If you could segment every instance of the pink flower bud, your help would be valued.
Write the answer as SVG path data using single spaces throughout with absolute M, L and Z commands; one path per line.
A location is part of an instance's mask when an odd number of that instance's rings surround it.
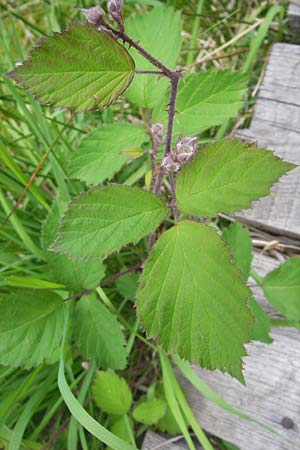
M 80 9 L 80 10 L 83 14 L 89 23 L 93 24 L 94 25 L 100 25 L 103 21 L 105 14 L 104 10 L 99 6 L 98 6 L 87 9 Z
M 177 160 L 182 164 L 184 164 L 192 160 L 196 152 L 197 148 L 197 138 L 195 137 L 187 137 L 183 139 L 178 141 L 176 145 L 176 160 Z
M 164 128 L 163 124 L 159 123 L 156 123 L 152 125 L 151 130 L 152 139 L 153 139 L 155 145 L 157 146 L 161 144 L 163 142 L 164 138 Z
M 169 155 L 162 159 L 161 166 L 165 171 L 175 172 L 179 171 L 181 167 L 180 163 L 174 160 L 172 156 L 173 155 Z

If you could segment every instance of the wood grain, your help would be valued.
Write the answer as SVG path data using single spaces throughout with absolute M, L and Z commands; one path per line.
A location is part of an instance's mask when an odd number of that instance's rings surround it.
M 145 438 L 143 445 L 142 450 L 189 450 L 183 438 L 174 438 L 178 441 L 174 441 L 174 439 L 168 436 L 150 431 L 148 431 Z M 200 450 L 203 448 L 195 444 L 196 450 Z
M 205 398 L 178 372 L 178 376 L 185 391 L 189 402 L 200 424 L 205 430 L 214 434 L 235 444 L 242 450 L 297 450 L 300 446 L 300 364 L 299 331 L 286 328 L 277 328 L 272 331 L 273 344 L 265 344 L 256 342 L 247 346 L 249 355 L 245 360 L 245 373 L 246 387 L 242 385 L 227 375 L 195 367 L 195 371 L 208 385 L 232 405 L 274 429 L 278 434 L 273 434 L 257 425 L 239 418 L 221 409 Z M 284 428 L 282 424 L 287 422 L 294 426 L 290 429 Z

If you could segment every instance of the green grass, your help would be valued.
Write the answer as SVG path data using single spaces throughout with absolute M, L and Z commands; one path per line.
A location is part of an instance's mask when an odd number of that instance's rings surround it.
M 143 112 L 128 105 L 120 111 L 119 106 L 123 99 L 106 111 L 72 117 L 68 113 L 43 107 L 6 78 L 1 76 L 0 84 L 0 224 L 0 289 L 6 291 L 12 283 L 34 287 L 43 283 L 55 283 L 47 265 L 41 244 L 41 228 L 56 196 L 66 202 L 85 189 L 85 185 L 68 177 L 68 163 L 70 156 L 86 133 L 103 123 L 108 123 L 114 120 L 143 120 Z M 73 450 L 80 448 L 93 450 L 104 448 L 97 438 L 109 421 L 97 408 L 91 398 L 90 388 L 94 368 L 83 369 L 84 358 L 78 350 L 67 349 L 59 365 L 59 354 L 53 356 L 52 360 L 30 371 L 0 366 L 0 442 L 5 449 L 12 450 L 68 449 Z M 249 28 L 258 19 L 264 19 L 261 25 L 200 65 L 196 65 L 194 70 L 223 69 L 243 70 L 251 73 L 249 95 L 238 120 L 247 126 L 255 99 L 251 94 L 259 79 L 268 50 L 273 42 L 291 39 L 288 28 L 283 22 L 283 10 L 273 2 L 266 2 L 237 0 L 230 2 L 223 0 L 178 1 L 164 2 L 183 9 L 184 41 L 180 64 L 184 66 L 210 55 L 214 50 Z M 128 341 L 128 368 L 123 372 L 134 393 L 136 402 L 151 384 L 163 378 L 166 382 L 166 395 L 191 450 L 193 446 L 186 423 L 190 425 L 205 449 L 212 449 L 211 444 L 194 419 L 175 379 L 168 359 L 163 355 L 161 369 L 156 347 L 147 342 L 139 329 L 132 302 L 120 294 L 114 284 L 97 291 L 99 296 L 122 321 L 126 330 Z M 89 6 L 91 2 L 66 0 L 62 2 L 54 0 L 7 2 L 0 0 L 0 67 L 2 73 L 11 69 L 17 61 L 21 61 L 41 36 L 63 29 L 71 19 L 78 17 L 77 8 Z M 146 245 L 128 247 L 108 259 L 108 276 L 134 264 L 145 257 Z M 141 157 L 115 177 L 119 181 L 143 186 L 150 162 Z M 200 140 L 207 141 L 231 131 L 236 122 L 230 122 L 217 129 L 212 129 L 200 136 Z M 126 1 L 126 15 L 136 10 L 142 12 L 159 1 Z M 135 430 L 136 444 L 140 447 L 145 427 L 137 426 Z M 70 416 L 69 408 L 79 424 Z M 28 182 L 34 173 L 33 183 Z M 76 399 L 70 389 L 77 395 Z

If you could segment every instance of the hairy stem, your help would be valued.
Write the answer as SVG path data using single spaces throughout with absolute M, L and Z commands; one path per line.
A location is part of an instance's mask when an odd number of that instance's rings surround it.
M 182 76 L 182 71 L 177 71 L 173 72 L 171 78 L 170 76 L 171 86 L 170 101 L 169 105 L 168 116 L 168 125 L 166 142 L 164 156 L 165 157 L 171 152 L 172 140 L 174 121 L 176 110 L 176 102 L 178 90 L 179 81 Z M 154 188 L 154 193 L 158 194 L 160 192 L 163 176 L 163 171 L 161 170 L 157 176 Z
M 127 36 L 125 32 L 121 31 L 118 31 L 113 28 L 108 24 L 105 24 L 105 28 L 106 28 L 114 34 L 116 38 L 120 38 L 121 39 L 132 47 L 133 47 L 143 56 L 166 75 L 170 78 L 172 77 L 173 71 L 167 67 L 163 64 L 146 50 L 142 47 L 135 41 L 128 36 Z
M 177 205 L 177 201 L 175 185 L 174 172 L 170 171 L 169 174 L 169 178 L 171 190 L 172 200 L 172 208 L 174 217 L 174 221 L 176 225 L 177 224 L 179 220 L 179 213 Z
M 166 76 L 166 74 L 165 73 L 161 71 L 147 70 L 135 70 L 135 74 L 150 74 L 162 76 Z

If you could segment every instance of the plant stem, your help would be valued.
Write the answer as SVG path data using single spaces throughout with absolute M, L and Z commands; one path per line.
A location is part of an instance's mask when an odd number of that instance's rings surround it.
M 171 85 L 170 101 L 169 105 L 168 116 L 168 126 L 166 142 L 164 156 L 165 157 L 171 152 L 172 140 L 174 121 L 176 110 L 176 102 L 178 90 L 179 81 L 182 76 L 182 71 L 180 70 L 178 71 L 172 72 L 172 76 L 170 77 Z M 162 169 L 157 176 L 154 188 L 154 193 L 158 194 L 160 190 L 162 182 L 163 174 Z
M 161 71 L 147 70 L 135 70 L 135 74 L 150 74 L 162 76 L 166 76 L 166 74 L 165 73 Z
M 123 271 L 113 275 L 112 276 L 105 279 L 100 282 L 101 286 L 109 283 L 116 280 L 121 277 L 125 275 L 129 274 L 138 270 L 142 267 L 144 261 L 140 261 L 142 262 L 139 262 L 133 266 Z
M 143 56 L 149 61 L 156 67 L 164 73 L 167 77 L 171 78 L 173 73 L 174 72 L 163 64 L 146 50 L 142 47 L 136 42 L 128 36 L 122 31 L 118 31 L 113 28 L 108 24 L 106 22 L 105 27 L 105 28 L 112 32 L 115 36 L 116 38 L 120 38 L 121 39 L 132 47 L 133 47 Z
M 256 281 L 257 284 L 261 286 L 263 283 L 263 278 L 254 270 L 256 269 L 251 268 L 250 274 L 252 278 Z
M 109 283 L 116 280 L 121 277 L 125 275 L 136 271 L 142 267 L 144 261 L 140 261 L 142 262 L 139 262 L 133 266 L 121 272 L 115 274 L 110 277 L 106 278 L 99 283 L 99 286 L 101 286 Z M 65 302 L 75 300 L 78 298 L 91 294 L 94 291 L 91 289 L 84 289 L 80 291 L 71 296 L 68 297 L 64 300 Z
M 179 213 L 177 205 L 177 201 L 175 183 L 174 176 L 174 172 L 170 171 L 169 174 L 169 178 L 171 190 L 172 198 L 172 208 L 174 217 L 174 221 L 176 225 L 177 224 L 179 220 Z

